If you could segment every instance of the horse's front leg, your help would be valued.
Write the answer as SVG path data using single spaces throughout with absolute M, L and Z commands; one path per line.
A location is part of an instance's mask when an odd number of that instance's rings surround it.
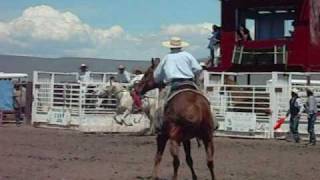
M 149 111 L 150 112 L 146 112 L 146 116 L 148 117 L 149 121 L 149 128 L 147 134 L 148 135 L 153 135 L 155 132 L 155 126 L 154 122 L 157 116 L 156 113 L 156 111 L 151 109 L 151 107 Z
M 102 103 L 103 103 L 103 99 L 99 98 L 98 98 L 96 103 L 96 107 L 99 107 L 97 108 L 101 107 Z
M 207 155 L 207 165 L 209 169 L 211 175 L 211 179 L 214 180 L 215 180 L 214 165 L 214 158 L 213 160 L 214 152 L 214 147 L 212 135 L 211 134 L 207 137 L 209 138 L 204 138 L 203 140 L 205 148 Z
M 154 133 L 154 128 L 153 119 L 152 115 L 151 115 L 148 113 L 146 113 L 146 115 L 149 120 L 149 127 L 144 131 L 144 135 L 153 135 Z
M 130 110 L 126 109 L 126 110 L 121 117 L 123 123 L 128 126 L 133 126 L 132 120 L 131 122 L 127 122 L 127 118 L 128 120 L 127 116 L 132 112 Z
M 168 137 L 165 135 L 158 135 L 157 138 L 157 150 L 154 161 L 153 175 L 152 176 L 154 180 L 160 179 L 159 178 L 159 168 L 162 158 L 163 153 L 165 149 L 167 141 L 168 141 Z

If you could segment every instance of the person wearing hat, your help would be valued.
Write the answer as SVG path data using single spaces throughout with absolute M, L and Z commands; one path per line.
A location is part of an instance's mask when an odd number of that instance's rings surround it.
M 189 43 L 183 41 L 178 37 L 173 37 L 168 41 L 166 41 L 161 44 L 165 47 L 170 48 L 170 53 L 165 56 L 160 62 L 156 68 L 154 72 L 154 77 L 155 83 L 160 84 L 166 84 L 165 89 L 161 91 L 160 97 L 161 101 L 162 101 L 159 112 L 160 117 L 156 122 L 156 133 L 160 133 L 163 125 L 163 118 L 160 118 L 163 114 L 165 105 L 167 98 L 172 90 L 173 89 L 183 83 L 194 83 L 194 78 L 201 73 L 202 68 L 199 63 L 191 54 L 187 52 L 182 50 L 182 48 L 189 46 Z
M 78 69 L 80 69 L 79 76 L 79 82 L 89 82 L 90 80 L 90 72 L 88 70 L 88 66 L 85 64 L 81 64 L 80 68 Z
M 123 83 L 129 83 L 131 80 L 131 74 L 125 70 L 125 66 L 123 65 L 119 65 L 118 67 L 118 71 L 117 78 L 118 82 Z
M 133 73 L 134 77 L 132 78 L 130 83 L 128 87 L 129 87 L 131 98 L 132 96 L 133 102 L 133 112 L 136 113 L 141 112 L 142 110 L 142 106 L 143 104 L 141 96 L 136 92 L 135 88 L 134 88 L 137 83 L 142 79 L 144 75 L 142 71 L 141 70 L 136 68 Z
M 207 68 L 207 63 L 205 62 L 200 62 L 200 66 L 202 67 L 202 71 L 199 76 L 197 84 L 200 85 L 200 86 L 203 90 L 204 86 L 204 80 L 205 72 L 207 72 L 208 66 Z
M 182 48 L 189 46 L 189 43 L 183 41 L 178 37 L 173 37 L 168 41 L 162 42 L 162 46 L 170 48 L 170 53 L 165 56 L 160 62 L 154 72 L 154 76 L 156 83 L 161 83 L 166 82 L 164 83 L 171 84 L 177 82 L 189 81 L 193 81 L 194 77 L 201 72 L 202 68 L 199 63 L 191 54 L 187 52 L 182 50 Z
M 315 145 L 316 143 L 316 138 L 314 130 L 314 126 L 317 116 L 317 111 L 318 113 L 317 106 L 317 101 L 313 94 L 313 90 L 309 88 L 306 88 L 307 100 L 306 104 L 305 105 L 307 115 L 308 119 L 308 125 L 309 139 L 309 143 L 306 144 L 309 145 Z
M 301 99 L 298 94 L 299 93 L 298 89 L 294 88 L 293 88 L 291 92 L 291 98 L 289 102 L 289 109 L 286 115 L 287 118 L 290 114 L 290 122 L 289 120 L 290 128 L 290 135 L 296 143 L 299 143 L 300 141 L 299 133 L 298 130 L 299 122 L 301 115 L 304 110 L 304 107 Z M 291 140 L 290 138 L 286 140 Z
M 208 47 L 210 51 L 211 59 L 211 65 L 215 66 L 215 68 L 218 64 L 218 57 L 217 57 L 219 53 L 218 54 L 219 45 L 220 47 L 221 32 L 221 28 L 219 26 L 215 25 L 213 25 L 212 28 L 212 35 L 209 39 L 209 42 Z

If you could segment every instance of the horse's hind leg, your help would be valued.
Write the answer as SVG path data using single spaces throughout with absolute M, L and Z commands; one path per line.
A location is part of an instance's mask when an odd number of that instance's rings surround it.
M 214 148 L 212 136 L 211 135 L 207 138 L 203 139 L 203 140 L 205 147 L 207 155 L 207 165 L 210 171 L 211 177 L 212 180 L 215 180 L 214 165 L 213 154 L 214 156 Z
M 180 164 L 179 155 L 179 145 L 177 141 L 173 140 L 171 140 L 170 143 L 170 151 L 173 158 L 173 160 L 174 174 L 172 180 L 177 180 L 178 174 L 178 169 Z
M 168 137 L 164 135 L 158 135 L 157 138 L 157 152 L 155 158 L 154 166 L 153 171 L 153 178 L 154 180 L 159 179 L 159 167 L 162 157 L 163 153 L 165 149 L 166 144 L 168 140 Z
M 186 161 L 190 169 L 192 174 L 192 178 L 193 180 L 197 180 L 197 177 L 194 170 L 193 165 L 193 161 L 191 155 L 191 147 L 190 140 L 185 141 L 183 143 L 184 149 L 186 156 Z

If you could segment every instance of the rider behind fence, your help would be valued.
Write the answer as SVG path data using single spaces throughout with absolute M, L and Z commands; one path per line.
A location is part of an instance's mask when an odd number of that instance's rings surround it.
M 129 85 L 129 88 L 130 94 L 133 100 L 133 111 L 136 112 L 141 112 L 142 110 L 142 103 L 143 105 L 141 98 L 137 92 L 136 92 L 134 87 L 136 84 L 137 83 L 142 79 L 143 75 L 142 71 L 138 69 L 136 69 L 133 74 L 134 74 L 134 78 L 131 81 Z

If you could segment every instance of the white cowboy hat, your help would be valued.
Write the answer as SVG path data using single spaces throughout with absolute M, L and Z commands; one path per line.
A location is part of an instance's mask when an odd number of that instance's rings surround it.
M 89 67 L 85 64 L 81 64 L 80 68 L 86 68 Z
M 124 65 L 120 65 L 119 64 L 118 69 L 125 69 L 125 66 Z
M 189 43 L 182 41 L 181 38 L 177 37 L 173 37 L 168 41 L 161 42 L 163 43 L 161 44 L 165 47 L 172 48 L 181 48 L 189 46 Z
M 298 95 L 299 91 L 297 88 L 294 88 L 290 91 Z
M 200 62 L 200 64 L 199 62 L 200 66 L 207 66 L 205 62 Z

